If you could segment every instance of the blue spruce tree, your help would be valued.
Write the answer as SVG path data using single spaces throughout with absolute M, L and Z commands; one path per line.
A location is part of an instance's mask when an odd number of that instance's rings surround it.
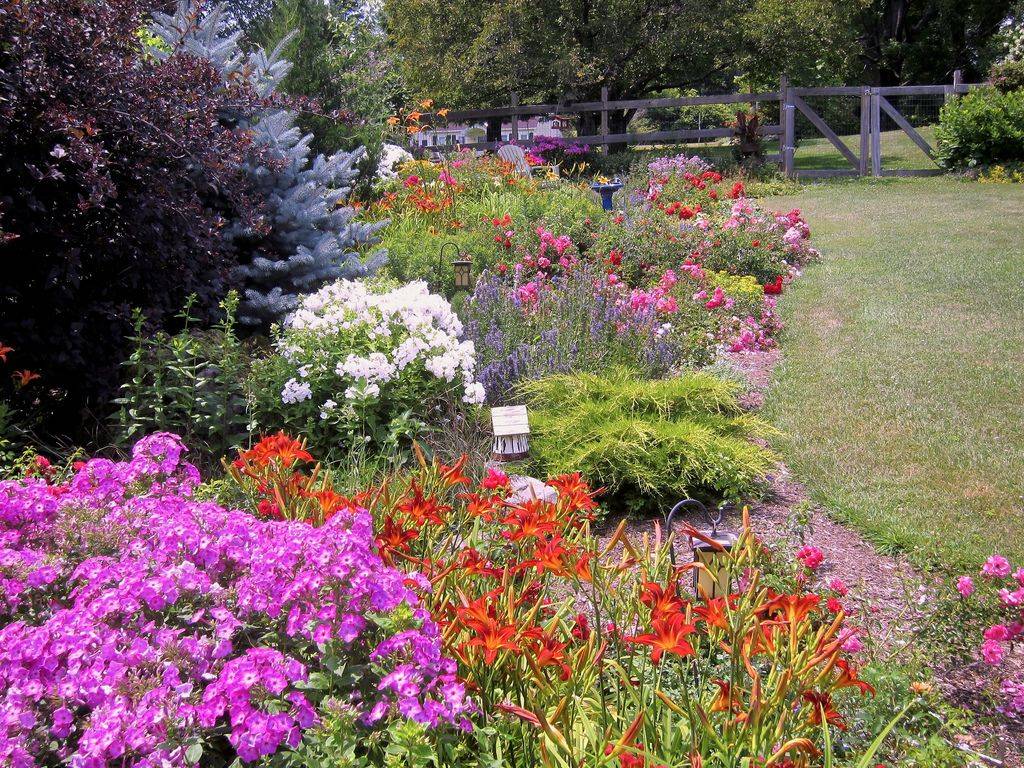
M 358 173 L 357 164 L 366 152 L 363 148 L 310 159 L 311 134 L 303 135 L 296 125 L 296 114 L 289 109 L 269 108 L 262 113 L 225 116 L 226 121 L 242 130 L 251 130 L 255 144 L 263 150 L 259 161 L 245 166 L 266 206 L 261 226 L 248 226 L 240 222 L 229 222 L 224 233 L 238 253 L 237 277 L 243 281 L 243 295 L 238 318 L 244 324 L 264 327 L 294 310 L 301 295 L 315 291 L 327 281 L 342 278 L 351 279 L 373 275 L 387 258 L 382 250 L 373 251 L 377 232 L 386 222 L 369 223 L 357 221 L 355 209 L 344 204 Z M 287 39 L 269 53 L 260 48 L 244 53 L 239 44 L 240 33 L 227 33 L 223 3 L 206 12 L 194 2 L 179 0 L 175 14 L 153 13 L 152 33 L 163 43 L 152 51 L 158 57 L 179 51 L 210 60 L 227 83 L 246 83 L 269 100 L 291 67 L 280 55 Z

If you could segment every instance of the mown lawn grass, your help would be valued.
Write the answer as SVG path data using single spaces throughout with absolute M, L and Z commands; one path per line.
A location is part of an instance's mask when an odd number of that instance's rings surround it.
M 883 549 L 907 551 L 916 562 L 954 569 L 974 566 L 995 550 L 1018 559 L 1024 557 L 1024 187 L 967 183 L 950 178 L 862 180 L 809 186 L 798 195 L 768 201 L 778 209 L 802 208 L 824 257 L 786 292 L 781 305 L 787 324 L 782 344 L 783 356 L 765 412 L 786 434 L 777 446 L 815 499 L 840 520 L 852 524 Z
M 937 169 L 936 163 L 923 152 L 903 130 L 882 131 L 880 138 L 881 142 L 882 168 L 887 169 Z M 831 142 L 824 138 L 802 138 L 794 154 L 794 164 L 797 169 L 843 169 L 852 167 Z M 839 136 L 839 139 L 858 156 L 860 152 L 860 134 Z M 935 136 L 935 126 L 925 126 L 918 128 L 919 135 L 934 148 L 937 146 Z

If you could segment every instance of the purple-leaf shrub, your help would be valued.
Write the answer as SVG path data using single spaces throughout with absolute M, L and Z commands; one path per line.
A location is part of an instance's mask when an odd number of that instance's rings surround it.
M 0 622 L 0 764 L 21 767 L 66 761 L 75 766 L 148 766 L 183 765 L 189 744 L 249 762 L 299 744 L 304 731 L 317 723 L 319 707 L 354 707 L 367 727 L 394 714 L 434 728 L 451 723 L 467 729 L 470 707 L 452 661 L 442 656 L 439 630 L 419 603 L 413 588 L 427 589 L 428 583 L 385 565 L 374 550 L 371 516 L 363 509 L 340 513 L 320 528 L 300 522 L 268 521 L 192 497 L 199 478 L 179 437 L 161 432 L 139 441 L 129 462 L 94 459 L 82 465 L 67 486 L 52 486 L 39 479 L 0 482 Z M 358 686 L 309 685 L 311 671 L 322 672 L 326 655 L 342 658 L 350 668 L 363 670 Z

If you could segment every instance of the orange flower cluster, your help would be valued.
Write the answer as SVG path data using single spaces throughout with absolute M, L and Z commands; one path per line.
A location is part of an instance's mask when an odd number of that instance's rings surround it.
M 277 520 L 300 520 L 320 525 L 341 511 L 365 505 L 366 497 L 363 493 L 352 499 L 336 492 L 318 463 L 309 473 L 298 469 L 299 464 L 313 462 L 313 457 L 306 449 L 304 440 L 299 440 L 280 432 L 275 435 L 264 437 L 251 448 L 240 452 L 238 457 L 227 466 L 228 475 L 246 493 L 261 516 Z

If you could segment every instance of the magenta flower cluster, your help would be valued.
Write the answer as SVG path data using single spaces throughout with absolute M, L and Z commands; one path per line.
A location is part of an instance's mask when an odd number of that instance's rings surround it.
M 250 514 L 192 498 L 200 475 L 184 458 L 186 449 L 178 437 L 161 432 L 141 440 L 126 463 L 94 458 L 80 467 L 67 485 L 53 486 L 38 478 L 0 483 L 0 629 L 0 765 L 22 767 L 66 762 L 75 767 L 185 765 L 188 747 L 198 745 L 248 762 L 297 745 L 322 712 L 338 706 L 354 707 L 367 727 L 387 717 L 408 717 L 431 728 L 450 723 L 467 729 L 470 706 L 451 660 L 442 656 L 438 630 L 411 588 L 428 586 L 384 564 L 374 550 L 371 517 L 364 509 L 337 515 L 323 526 L 259 520 Z M 359 684 L 311 685 L 311 672 L 323 672 L 323 658 L 328 651 L 367 671 Z
M 1012 646 L 1024 637 L 1024 567 L 1014 568 L 1008 559 L 999 554 L 994 554 L 986 559 L 979 571 L 980 581 L 976 582 L 971 576 L 963 575 L 956 580 L 955 587 L 963 600 L 980 600 L 999 617 L 986 628 L 982 635 L 979 654 L 988 665 L 1000 667 Z M 1017 674 L 1004 679 L 1001 684 L 1001 691 L 1005 698 L 1001 710 L 1008 715 L 1015 717 L 1024 717 L 1024 676 Z

